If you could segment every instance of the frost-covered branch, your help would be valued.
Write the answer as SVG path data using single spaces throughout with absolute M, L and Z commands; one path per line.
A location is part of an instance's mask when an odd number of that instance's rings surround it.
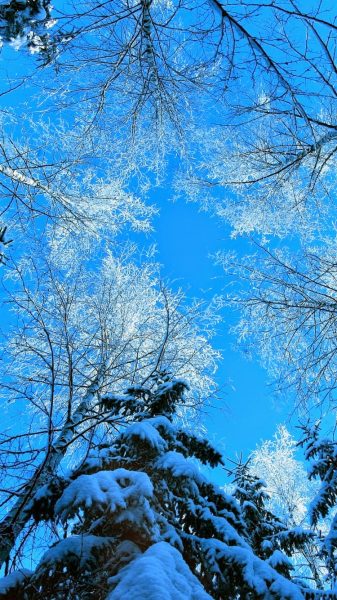
M 243 344 L 252 344 L 259 351 L 263 363 L 280 384 L 283 390 L 293 386 L 299 395 L 299 401 L 309 402 L 309 406 L 328 399 L 334 406 L 337 374 L 336 365 L 336 343 L 337 289 L 335 240 L 328 240 L 325 245 L 309 248 L 296 254 L 285 249 L 272 251 L 267 248 L 256 245 L 257 253 L 241 261 L 228 256 L 224 263 L 226 270 L 244 283 L 239 291 L 231 296 L 232 305 L 241 310 L 241 318 L 235 330 Z

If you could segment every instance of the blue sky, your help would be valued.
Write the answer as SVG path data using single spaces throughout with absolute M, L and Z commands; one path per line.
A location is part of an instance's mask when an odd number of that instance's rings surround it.
M 241 352 L 234 350 L 235 337 L 228 332 L 235 316 L 228 311 L 223 311 L 223 321 L 218 325 L 218 332 L 212 343 L 224 354 L 217 375 L 217 380 L 221 390 L 221 402 L 217 401 L 213 409 L 209 409 L 204 421 L 214 442 L 220 445 L 225 455 L 232 456 L 242 451 L 246 456 L 263 439 L 271 438 L 280 422 L 289 424 L 291 405 L 287 406 L 285 399 L 275 398 L 265 370 L 255 361 L 249 361 Z M 198 205 L 181 201 L 173 202 L 168 198 L 157 195 L 157 202 L 161 211 L 155 222 L 155 232 L 152 237 L 158 248 L 157 258 L 161 264 L 163 276 L 168 278 L 175 286 L 181 286 L 189 297 L 211 298 L 213 294 L 219 294 L 224 290 L 225 281 L 221 267 L 215 265 L 212 256 L 218 249 L 232 249 L 234 245 L 238 249 L 245 243 L 239 239 L 232 241 L 225 224 L 218 219 L 198 209 Z

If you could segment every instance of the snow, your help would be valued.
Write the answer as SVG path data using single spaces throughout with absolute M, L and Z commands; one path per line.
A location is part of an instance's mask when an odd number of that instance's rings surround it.
M 37 578 L 41 573 L 41 571 L 50 570 L 54 570 L 61 562 L 63 566 L 68 562 L 75 560 L 79 568 L 83 569 L 91 560 L 95 560 L 93 553 L 95 549 L 110 546 L 115 540 L 115 538 L 103 537 L 92 535 L 79 535 L 70 537 L 60 541 L 48 550 L 43 556 L 37 568 L 36 573 Z
M 117 547 L 114 553 L 114 563 L 118 564 L 119 569 L 124 567 L 125 564 L 129 564 L 131 560 L 133 560 L 138 556 L 142 554 L 141 550 L 137 544 L 129 540 L 123 540 Z
M 22 569 L 19 571 L 15 571 L 4 577 L 0 579 L 0 595 L 4 595 L 9 593 L 11 589 L 15 588 L 20 585 L 28 578 L 32 575 L 32 572 L 26 569 Z
M 179 385 L 183 386 L 186 390 L 190 389 L 189 383 L 185 379 L 181 378 L 175 378 L 170 381 L 164 382 L 158 385 L 157 392 L 156 390 L 157 395 L 164 394 L 162 393 L 168 392 L 171 390 L 175 390 L 177 385 Z
M 57 19 L 50 19 L 46 21 L 44 25 L 45 27 L 45 28 L 49 29 L 55 26 L 57 23 L 58 22 Z
M 111 457 L 109 448 L 100 448 L 97 456 L 97 449 L 89 453 L 82 466 L 83 470 L 102 470 L 103 463 Z
M 40 487 L 34 495 L 34 500 L 38 501 L 44 499 L 42 498 L 50 497 L 52 494 L 50 488 L 51 487 L 47 484 L 45 484 Z
M 202 543 L 207 552 L 208 560 L 217 568 L 218 561 L 222 559 L 230 566 L 231 563 L 241 569 L 244 580 L 256 594 L 265 597 L 277 597 L 283 600 L 304 600 L 304 596 L 296 585 L 279 574 L 264 561 L 253 554 L 251 550 L 240 547 L 229 546 L 218 540 L 214 539 L 203 539 Z
M 60 499 L 56 502 L 55 509 L 55 513 L 64 521 L 70 516 L 74 515 L 80 508 L 88 508 L 97 505 L 112 512 L 127 508 L 130 503 L 136 500 L 143 504 L 145 499 L 152 497 L 153 491 L 153 486 L 148 476 L 144 473 L 132 471 L 120 468 L 113 471 L 102 471 L 89 475 L 81 475 L 74 480 L 64 491 Z
M 169 451 L 161 456 L 156 462 L 156 468 L 172 471 L 171 472 L 174 477 L 184 477 L 195 480 L 196 482 L 201 483 L 205 481 L 204 477 L 203 477 L 195 464 L 189 460 L 186 459 L 181 453 L 174 451 Z
M 204 507 L 201 512 L 203 520 L 211 521 L 216 531 L 218 531 L 224 539 L 226 543 L 231 545 L 233 544 L 249 548 L 248 545 L 238 533 L 236 530 L 225 518 L 213 515 L 208 507 Z
M 323 542 L 323 549 L 328 555 L 333 556 L 334 551 L 336 547 L 337 537 L 337 516 L 336 514 L 333 518 L 328 535 L 327 534 Z
M 147 420 L 147 422 L 157 429 L 160 427 L 164 429 L 166 433 L 171 434 L 175 433 L 176 429 L 175 427 L 167 417 L 161 415 L 159 416 L 153 417 Z
M 41 36 L 35 33 L 33 32 L 35 31 L 31 31 L 27 33 L 27 38 L 29 42 L 29 50 L 31 54 L 39 53 L 42 50 L 46 47 L 45 43 L 41 37 Z
M 167 445 L 166 441 L 162 438 L 157 430 L 151 423 L 149 418 L 149 420 L 144 420 L 144 421 L 132 424 L 123 434 L 123 438 L 137 437 L 144 441 L 149 445 L 158 450 L 158 451 L 166 449 Z
M 245 509 L 249 509 L 253 512 L 258 512 L 257 506 L 252 502 L 250 501 L 244 501 L 242 505 L 242 508 Z
M 116 586 L 106 600 L 129 600 L 133 599 L 142 600 L 184 600 L 212 600 L 210 596 L 206 593 L 198 580 L 192 573 L 179 552 L 164 541 L 153 545 L 141 555 L 137 557 L 115 576 L 109 579 L 109 583 Z
M 161 523 L 160 522 L 161 528 L 161 540 L 168 542 L 172 546 L 176 547 L 181 551 L 183 551 L 183 545 L 182 540 L 175 527 L 170 524 L 166 519 L 163 519 Z
M 281 551 L 277 549 L 273 551 L 273 554 L 268 558 L 268 563 L 271 567 L 276 568 L 279 566 L 284 565 L 290 568 L 292 568 L 292 564 L 288 557 Z
M 262 549 L 265 551 L 271 550 L 273 547 L 273 545 L 271 541 L 269 540 L 263 540 L 263 542 L 261 544 Z
M 12 38 L 10 42 L 10 46 L 16 51 L 19 51 L 24 45 L 26 40 L 25 36 L 21 35 L 23 36 L 18 36 L 14 38 Z

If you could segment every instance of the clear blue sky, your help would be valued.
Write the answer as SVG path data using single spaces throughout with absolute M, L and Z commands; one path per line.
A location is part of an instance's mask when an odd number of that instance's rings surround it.
M 263 439 L 271 438 L 275 431 L 277 424 L 281 422 L 288 424 L 288 419 L 292 406 L 286 406 L 285 401 L 275 400 L 272 389 L 268 384 L 266 371 L 255 361 L 248 361 L 242 353 L 234 350 L 233 345 L 236 339 L 228 332 L 233 319 L 233 315 L 225 311 L 223 320 L 218 326 L 218 333 L 213 341 L 216 347 L 222 350 L 223 356 L 217 376 L 217 380 L 221 389 L 222 403 L 217 402 L 214 408 L 209 410 L 205 420 L 214 443 L 220 443 L 225 454 L 231 456 L 242 451 L 245 455 Z M 174 203 L 164 195 L 157 194 L 157 202 L 160 208 L 160 213 L 155 222 L 155 232 L 152 238 L 158 245 L 158 259 L 162 266 L 163 275 L 183 288 L 190 297 L 208 298 L 223 291 L 225 281 L 221 268 L 214 265 L 211 255 L 220 249 L 240 248 L 244 243 L 238 239 L 233 242 L 224 223 L 204 212 L 200 212 L 196 204 L 179 201 Z

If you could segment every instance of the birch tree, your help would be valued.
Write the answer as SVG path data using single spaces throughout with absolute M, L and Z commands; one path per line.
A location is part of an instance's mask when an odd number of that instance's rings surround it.
M 127 187 L 131 169 L 128 165 L 130 154 L 124 149 L 122 140 L 115 143 L 113 157 L 110 150 L 111 142 L 105 138 L 106 151 L 96 144 L 97 140 L 85 136 L 85 126 L 83 122 L 74 127 L 60 120 L 51 124 L 40 118 L 34 122 L 25 116 L 19 118 L 9 113 L 2 116 L 2 132 L 0 138 L 0 219 L 7 232 L 4 236 L 4 241 L 14 239 L 13 252 L 17 258 L 27 246 L 26 240 L 45 235 L 46 244 L 77 245 L 80 238 L 84 252 L 97 248 L 98 244 L 105 241 L 110 242 L 123 230 L 149 232 L 152 227 L 151 219 L 157 209 Z M 29 244 L 32 251 L 33 242 Z
M 247 348 L 259 350 L 262 362 L 269 370 L 283 391 L 295 389 L 297 393 L 297 401 L 302 408 L 320 405 L 326 400 L 325 407 L 335 407 L 336 373 L 335 315 L 336 301 L 336 262 L 335 239 L 324 239 L 321 244 L 305 248 L 297 253 L 285 248 L 272 251 L 267 248 L 256 245 L 257 252 L 255 256 L 247 257 L 241 261 L 227 255 L 224 264 L 226 268 L 243 282 L 240 292 L 229 295 L 234 306 L 242 310 L 236 328 L 236 333 Z
M 12 274 L 10 301 L 18 317 L 16 335 L 12 332 L 3 356 L 2 403 L 9 406 L 7 413 L 7 426 L 3 427 L 0 443 L 2 482 L 1 563 L 10 560 L 19 565 L 24 548 L 25 535 L 32 525 L 32 499 L 39 487 L 48 485 L 50 478 L 85 456 L 92 446 L 105 439 L 107 423 L 113 431 L 116 424 L 109 422 L 109 413 L 101 409 L 100 398 L 111 386 L 122 392 L 127 384 L 142 385 L 158 370 L 167 368 L 195 382 L 195 394 L 190 397 L 187 411 L 190 419 L 202 397 L 208 397 L 214 389 L 213 375 L 218 357 L 209 345 L 208 338 L 211 331 L 212 308 L 201 317 L 206 307 L 198 303 L 184 309 L 181 293 L 174 294 L 160 284 L 154 267 L 144 265 L 139 268 L 126 259 L 115 259 L 109 254 L 104 260 L 99 272 L 74 266 L 62 270 L 46 259 L 38 264 L 31 257 Z M 197 327 L 205 323 L 204 334 Z

